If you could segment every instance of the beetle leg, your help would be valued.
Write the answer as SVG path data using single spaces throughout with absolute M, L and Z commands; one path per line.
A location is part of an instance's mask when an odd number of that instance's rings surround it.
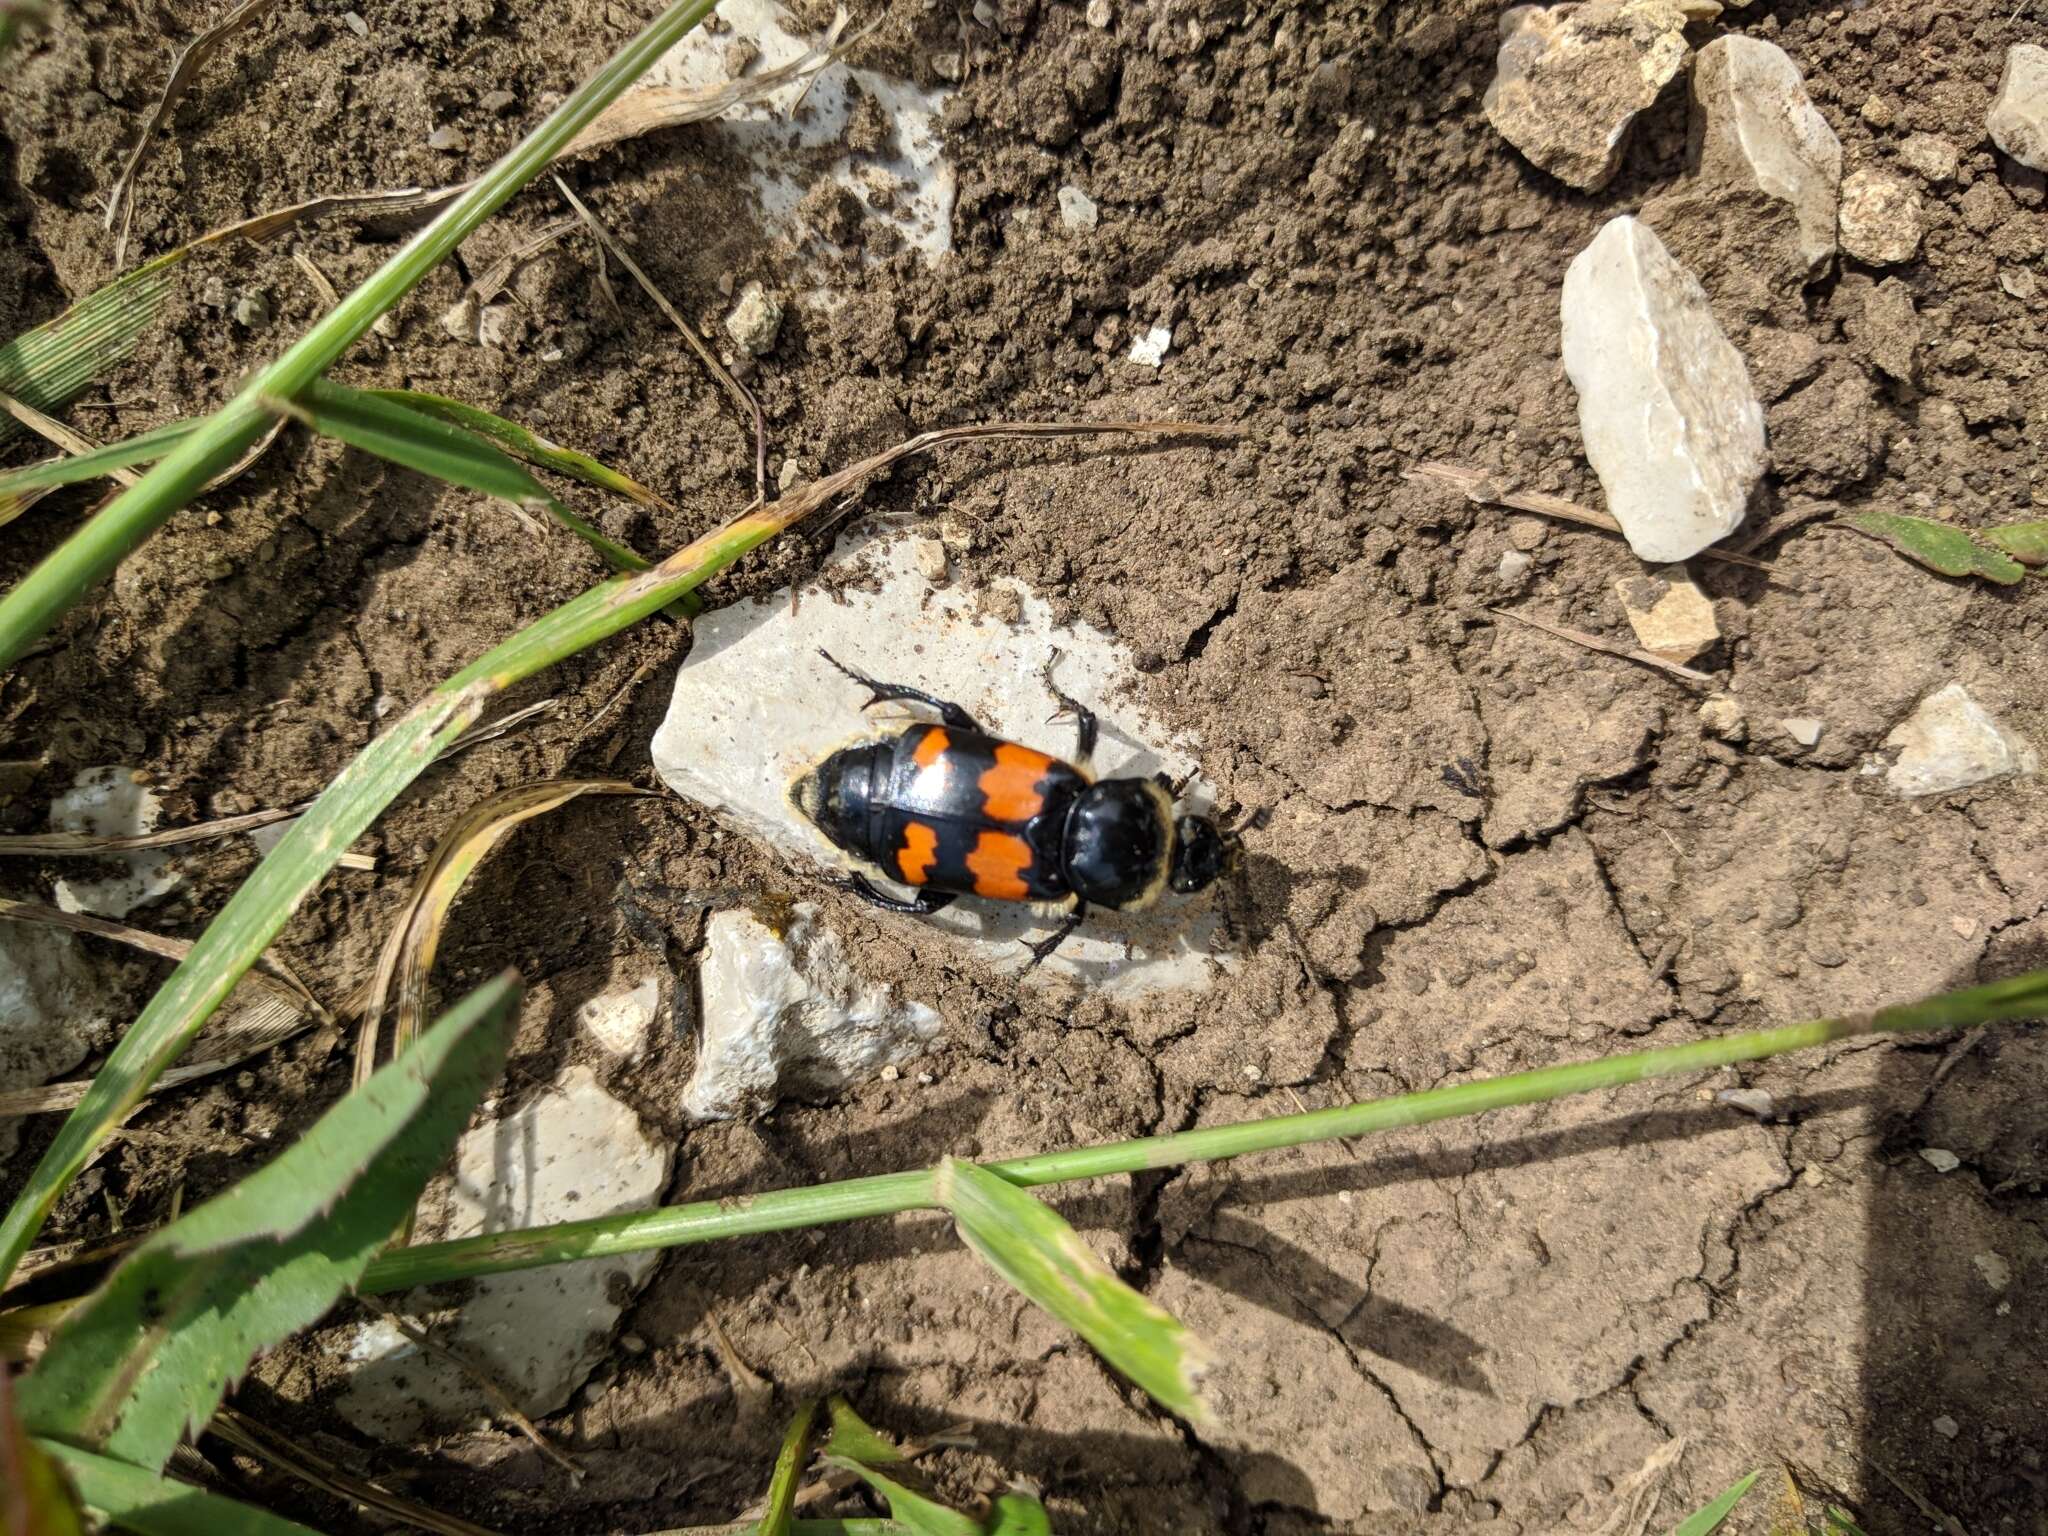
M 1054 647 L 1043 671 L 1043 683 L 1059 704 L 1052 719 L 1073 715 L 1077 724 L 1077 748 L 1074 762 L 1081 767 L 1089 764 L 1097 744 L 1099 728 L 1097 716 L 1085 706 L 1059 689 L 1053 678 L 1053 670 L 1060 657 L 1060 651 Z
M 888 911 L 916 915 L 929 915 L 944 909 L 957 899 L 956 893 L 920 889 L 914 899 L 907 901 L 892 897 L 878 889 L 862 875 L 856 873 L 845 879 L 844 888 L 871 904 Z
M 870 690 L 870 697 L 862 707 L 867 708 L 881 703 L 901 701 L 919 702 L 935 710 L 945 725 L 960 730 L 986 734 L 975 720 L 960 706 L 909 686 L 884 683 L 841 663 L 821 648 L 819 653 L 836 669 L 853 681 Z
M 1045 939 L 1025 945 L 1031 956 L 1020 975 L 1027 973 L 1048 958 L 1078 929 L 1085 917 L 1087 911 L 1085 904 L 1077 901 L 1071 912 L 1054 933 Z

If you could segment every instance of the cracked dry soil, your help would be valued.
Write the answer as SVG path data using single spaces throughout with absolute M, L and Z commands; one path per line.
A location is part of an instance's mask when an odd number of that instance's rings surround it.
M 2048 239 L 2042 180 L 1994 157 L 1980 127 L 2006 45 L 2040 37 L 2041 9 L 1968 0 L 1759 4 L 1725 18 L 1793 54 L 1855 166 L 1924 131 L 1963 147 L 1958 179 L 1929 191 L 1927 242 L 1900 278 L 1918 309 L 1916 383 L 1879 372 L 1873 272 L 1851 265 L 1800 295 L 1746 288 L 1713 219 L 1673 235 L 1770 398 L 1775 575 L 1700 562 L 1725 638 L 1705 660 L 1745 707 L 1747 739 L 1708 736 L 1680 683 L 1488 616 L 1496 605 L 1625 635 L 1612 583 L 1639 568 L 1617 541 L 1484 508 L 1400 477 L 1431 456 L 1595 500 L 1558 354 L 1557 286 L 1599 223 L 1671 187 L 1684 161 L 1682 93 L 1645 114 L 1617 182 L 1586 198 L 1533 173 L 1484 122 L 1496 7 L 1113 0 L 1100 28 L 1075 4 L 999 0 L 987 22 L 893 0 L 859 57 L 928 83 L 965 61 L 945 122 L 959 184 L 954 255 L 930 270 L 847 207 L 865 258 L 763 226 L 741 165 L 717 134 L 688 130 L 614 149 L 567 172 L 687 315 L 713 328 L 742 282 L 835 294 L 832 308 L 792 305 L 776 351 L 748 369 L 782 461 L 810 477 L 924 426 L 997 417 L 1178 415 L 1245 426 L 1235 448 L 961 450 L 896 474 L 865 507 L 905 522 L 949 512 L 974 530 L 953 580 L 1019 576 L 1137 651 L 1149 707 L 1194 735 L 1225 804 L 1270 810 L 1252 843 L 1243 967 L 1207 997 L 1123 1011 L 1078 990 L 1027 993 L 828 895 L 862 965 L 943 1011 L 947 1038 L 925 1070 L 747 1125 L 684 1126 L 687 1028 L 609 1084 L 680 1145 L 671 1199 L 697 1198 L 1270 1114 L 1892 1001 L 2048 962 L 2042 781 L 1902 804 L 1857 769 L 1916 698 L 1953 677 L 2034 742 L 2048 742 L 2048 588 L 1950 584 L 1806 513 L 1943 506 L 1966 525 L 2016 517 L 2039 495 L 2048 412 L 2043 299 L 2000 288 Z M 1976 1534 L 2048 1530 L 2044 1036 L 2014 1028 L 1953 1059 L 1949 1041 L 1872 1045 L 1228 1166 L 1072 1188 L 1056 1198 L 1107 1259 L 1217 1345 L 1220 1431 L 1203 1440 L 1160 1418 L 924 1218 L 681 1251 L 664 1260 L 596 1387 L 546 1424 L 589 1471 L 572 1489 L 519 1437 L 488 1428 L 401 1452 L 354 1441 L 322 1404 L 337 1376 L 321 1337 L 262 1361 L 241 1399 L 338 1459 L 496 1528 L 640 1531 L 729 1517 L 760 1493 L 780 1418 L 745 1411 L 713 1348 L 714 1322 L 787 1401 L 835 1386 L 900 1435 L 968 1423 L 979 1444 L 935 1463 L 955 1493 L 1012 1472 L 1042 1483 L 1063 1529 L 1117 1533 L 1597 1528 L 1622 1481 L 1672 1435 L 1688 1440 L 1659 1507 L 1663 1525 L 1754 1466 L 1789 1462 L 1887 1536 L 1929 1529 L 1920 1499 Z M 312 795 L 400 704 L 599 574 L 578 544 L 525 533 L 503 510 L 291 434 L 240 484 L 173 522 L 4 685 L 11 756 L 51 763 L 0 815 L 23 829 L 80 766 L 142 767 L 181 821 Z M 475 169 L 644 19 L 639 1 L 397 0 L 362 7 L 367 38 L 320 0 L 281 6 L 207 68 L 139 183 L 141 251 L 316 192 L 445 181 Z M 463 282 L 557 215 L 552 192 L 516 201 L 350 356 L 342 377 L 456 394 L 614 462 L 671 497 L 675 512 L 604 507 L 606 530 L 655 555 L 746 502 L 753 447 L 714 387 L 635 293 L 615 315 L 574 241 L 521 268 L 507 346 L 458 343 L 438 323 Z M 580 803 L 515 836 L 472 882 L 442 953 L 446 988 L 513 964 L 532 985 L 505 1095 L 525 1094 L 579 1052 L 573 1009 L 612 980 L 671 974 L 702 944 L 702 914 L 675 896 L 791 877 L 686 804 Z M 0 93 L 9 157 L 0 304 L 10 334 L 109 276 L 100 202 L 160 83 L 168 44 L 129 4 L 74 0 Z M 430 772 L 370 834 L 380 874 L 335 874 L 288 928 L 282 952 L 330 998 L 364 974 L 409 876 L 451 818 L 485 792 L 548 773 L 650 775 L 647 749 L 688 631 L 654 621 L 517 692 L 564 700 L 542 723 Z M 156 1104 L 66 1198 L 51 1235 L 88 1238 L 220 1188 L 339 1095 L 345 1054 L 314 1038 Z M 74 418 L 108 440 L 209 405 L 320 308 L 285 248 L 234 251 Z M 189 855 L 187 888 L 148 920 L 190 935 L 252 866 L 240 844 Z M 765 548 L 713 589 L 729 598 L 818 573 L 827 533 Z M 302 236 L 308 255 L 345 287 L 385 257 L 390 233 L 336 226 Z M 71 496 L 10 528 L 0 559 L 12 581 L 85 511 Z M 1099 228 L 1064 232 L 1055 191 L 1074 183 L 1100 204 Z M 1740 1080 L 1776 1097 L 1766 1125 L 1710 1100 Z M 349 1513 L 278 1484 L 264 1496 L 337 1530 Z M 278 318 L 252 333 L 216 305 L 260 288 Z M 1175 332 L 1156 373 L 1123 358 L 1153 324 Z M 1788 714 L 1826 720 L 1811 752 L 1772 726 Z M 53 870 L 9 866 L 10 889 L 44 889 Z M 54 1125 L 30 1124 L 9 1188 Z M 425 147 L 452 122 L 467 150 Z

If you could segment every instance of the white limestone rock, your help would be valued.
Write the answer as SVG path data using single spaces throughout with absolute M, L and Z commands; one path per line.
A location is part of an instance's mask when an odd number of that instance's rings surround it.
M 1692 79 L 1693 127 L 1698 172 L 1703 181 L 1754 189 L 1789 204 L 1797 220 L 1799 252 L 1810 272 L 1824 267 L 1836 250 L 1837 203 L 1843 158 L 1837 137 L 1809 98 L 1799 68 L 1784 50 L 1769 42 L 1741 34 L 1721 36 L 1698 53 Z
M 865 735 L 893 734 L 918 712 L 896 704 L 863 713 L 864 691 L 822 659 L 821 649 L 865 673 L 957 701 L 995 734 L 1066 757 L 1074 750 L 1071 722 L 1049 723 L 1058 705 L 1043 682 L 1046 663 L 1057 649 L 1059 687 L 1100 714 L 1103 729 L 1093 765 L 1098 776 L 1190 776 L 1183 798 L 1198 813 L 1211 802 L 1189 746 L 1158 727 L 1131 699 L 1140 677 L 1126 648 L 1087 624 L 1057 625 L 1045 600 L 1007 577 L 970 593 L 957 584 L 936 590 L 916 566 L 915 538 L 856 535 L 841 542 L 829 570 L 833 590 L 781 591 L 716 609 L 696 620 L 693 650 L 677 674 L 670 710 L 653 742 L 654 767 L 669 786 L 790 859 L 794 889 L 851 866 L 789 800 L 793 783 L 834 751 Z M 1097 912 L 1030 976 L 1034 986 L 1067 976 L 1116 997 L 1210 986 L 1217 929 L 1214 898 L 1169 899 L 1148 913 Z M 1022 969 L 1024 941 L 1046 937 L 1054 923 L 1027 906 L 965 898 L 932 917 L 881 915 L 876 919 L 918 946 L 946 944 L 1007 972 Z
M 746 285 L 724 323 L 728 336 L 741 351 L 752 356 L 763 356 L 774 349 L 783 320 L 783 304 L 758 281 Z
M 132 837 L 156 831 L 161 815 L 160 801 L 137 770 L 110 766 L 81 770 L 72 787 L 53 799 L 50 815 L 51 830 L 111 838 Z M 182 887 L 184 880 L 170 851 L 156 849 L 106 855 L 101 866 L 119 871 L 101 878 L 62 877 L 54 882 L 55 903 L 61 910 L 118 919 Z
M 923 1003 L 898 1000 L 892 986 L 871 984 L 849 967 L 837 935 L 820 924 L 816 905 L 800 902 L 787 929 L 779 935 L 747 912 L 714 913 L 707 926 L 707 949 L 700 973 L 703 1025 L 696 1066 L 683 1097 L 684 1112 L 703 1120 L 729 1119 L 764 1110 L 782 1096 L 804 1093 L 832 1093 L 917 1058 L 942 1034 L 941 1016 Z
M 2037 171 L 2048 170 L 2048 48 L 2029 43 L 2013 44 L 2007 52 L 1997 92 L 1986 119 L 1986 128 L 1998 148 L 2022 165 Z
M 70 932 L 20 921 L 0 922 L 0 1091 L 37 1087 L 71 1070 L 110 1038 L 120 1008 L 110 986 L 112 967 L 95 963 L 96 958 Z M 20 1120 L 0 1116 L 0 1162 L 11 1156 L 17 1144 Z
M 573 1066 L 524 1108 L 468 1132 L 458 1145 L 453 1179 L 437 1180 L 422 1203 L 421 1240 L 453 1239 L 653 1208 L 667 1184 L 673 1146 L 646 1134 L 634 1112 L 603 1089 L 586 1066 Z M 439 1336 L 484 1369 L 526 1415 L 537 1417 L 561 1408 L 605 1353 L 622 1308 L 651 1273 L 660 1255 L 649 1251 L 488 1277 L 476 1280 Z M 346 1345 L 349 1380 L 336 1405 L 343 1418 L 364 1433 L 401 1443 L 469 1424 L 494 1410 L 472 1379 L 443 1356 L 423 1352 L 387 1321 L 381 1319 L 357 1328 Z M 396 1299 L 400 1308 L 422 1321 L 437 1320 L 435 1298 L 423 1292 Z
M 1660 564 L 1685 560 L 1738 527 L 1766 463 L 1763 415 L 1742 357 L 1722 332 L 1698 283 L 1673 259 L 1653 231 L 1630 216 L 1612 219 L 1567 269 L 1562 298 L 1563 362 L 1579 396 L 1579 415 L 1587 455 L 1603 486 L 1608 506 L 1638 557 Z
M 1683 64 L 1689 49 L 1683 34 L 1689 9 L 1677 0 L 1592 0 L 1586 4 L 1520 5 L 1503 12 L 1495 75 L 1485 94 L 1484 107 L 1493 126 L 1531 162 L 1575 188 L 1592 191 L 1604 185 L 1617 170 L 1630 126 L 1638 112 L 1652 104 Z
M 577 1023 L 607 1054 L 628 1061 L 638 1060 L 647 1050 L 659 1007 L 660 987 L 658 979 L 650 975 L 635 985 L 615 987 L 586 1001 L 577 1009 Z
M 1898 753 L 1885 775 L 1888 788 L 1901 797 L 1916 797 L 1958 790 L 2003 777 L 2034 772 L 2039 762 L 2029 743 L 2005 729 L 1972 698 L 1960 683 L 1950 683 L 1922 700 L 1914 712 L 1885 738 L 1884 745 Z

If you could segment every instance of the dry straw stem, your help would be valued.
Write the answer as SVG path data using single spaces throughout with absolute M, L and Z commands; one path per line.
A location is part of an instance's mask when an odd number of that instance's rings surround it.
M 588 227 L 600 247 L 621 263 L 687 342 L 704 366 L 734 399 L 742 411 L 751 415 L 756 449 L 755 472 L 757 500 L 766 502 L 766 421 L 758 400 L 718 359 L 665 296 L 605 227 L 558 175 L 552 178 L 558 190 Z
M 238 1451 L 275 1468 L 308 1485 L 369 1512 L 441 1536 L 497 1536 L 488 1528 L 429 1508 L 393 1492 L 373 1480 L 356 1475 L 310 1450 L 301 1438 L 290 1437 L 237 1410 L 222 1407 L 207 1425 L 206 1432 Z
M 29 1246 L 59 1194 L 168 1067 L 342 853 L 411 782 L 473 725 L 490 700 L 524 679 L 654 614 L 695 589 L 757 546 L 910 458 L 962 442 L 1110 436 L 1175 437 L 1223 442 L 1240 436 L 1236 429 L 1170 422 L 1055 422 L 960 426 L 928 432 L 817 481 L 769 506 L 751 508 L 644 572 L 613 577 L 540 619 L 441 684 L 357 755 L 239 888 L 113 1050 L 86 1096 L 52 1141 L 0 1223 L 0 1284 Z
M 1621 536 L 1624 530 L 1611 515 L 1544 493 L 1505 488 L 1484 471 L 1442 461 L 1426 461 L 1411 466 L 1402 477 L 1407 480 L 1433 482 L 1451 486 L 1471 500 L 1506 507 L 1583 525 Z M 1700 551 L 1701 557 L 1769 573 L 1774 568 L 1768 563 L 1743 554 L 1711 548 Z
M 1496 618 L 1507 619 L 1539 630 L 1583 647 L 1619 657 L 1666 673 L 1693 685 L 1714 686 L 1716 680 L 1712 676 L 1670 661 L 1646 650 L 1618 643 L 1590 633 L 1560 625 L 1544 619 L 1508 610 L 1489 608 L 1487 612 Z
M 170 112 L 211 53 L 232 34 L 256 20 L 275 0 L 245 0 L 214 25 L 197 36 L 176 56 L 162 92 L 109 195 L 104 227 L 112 229 L 118 216 L 121 226 L 113 259 L 117 267 L 123 263 L 133 216 L 133 183 L 147 153 Z

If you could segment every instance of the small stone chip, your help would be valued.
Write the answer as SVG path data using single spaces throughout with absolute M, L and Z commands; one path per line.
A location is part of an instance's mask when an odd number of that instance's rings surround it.
M 939 539 L 920 538 L 913 541 L 913 556 L 917 570 L 925 579 L 935 584 L 945 580 L 948 572 L 948 554 L 945 546 Z
M 1918 249 L 1922 234 L 1922 212 L 1919 191 L 1903 177 L 1865 168 L 1846 178 L 1842 184 L 1839 217 L 1842 248 L 1857 259 L 1873 265 L 1886 265 L 1908 261 Z
M 737 347 L 752 356 L 764 356 L 775 347 L 783 317 L 783 305 L 758 281 L 746 285 L 733 309 L 725 319 L 725 329 Z
M 1078 231 L 1093 230 L 1100 220 L 1097 205 L 1080 187 L 1069 184 L 1059 187 L 1057 194 L 1061 223 L 1067 230 Z
M 468 137 L 460 128 L 445 125 L 433 131 L 426 141 L 429 148 L 438 151 L 454 153 L 468 148 Z
M 1944 1174 L 1955 1171 L 1961 1164 L 1959 1157 L 1951 1151 L 1938 1148 L 1924 1148 L 1919 1151 L 1922 1159 L 1938 1172 Z
M 1959 1433 L 1959 1425 L 1953 1417 L 1944 1414 L 1937 1417 L 1933 1420 L 1931 1426 L 1935 1433 L 1947 1439 L 1955 1439 Z
M 369 33 L 369 27 L 367 21 L 359 14 L 352 10 L 343 14 L 342 19 L 345 25 L 360 38 L 367 37 Z
M 1676 664 L 1685 664 L 1720 639 L 1712 605 L 1681 565 L 1671 565 L 1650 573 L 1617 581 L 1615 588 L 1641 648 Z
M 1155 325 L 1143 335 L 1133 338 L 1128 355 L 1130 361 L 1140 365 L 1156 369 L 1160 367 L 1172 341 L 1172 330 L 1165 326 Z
M 1778 722 L 1780 727 L 1794 742 L 1803 747 L 1810 748 L 1817 745 L 1825 729 L 1825 722 L 1815 717 L 1787 717 Z

